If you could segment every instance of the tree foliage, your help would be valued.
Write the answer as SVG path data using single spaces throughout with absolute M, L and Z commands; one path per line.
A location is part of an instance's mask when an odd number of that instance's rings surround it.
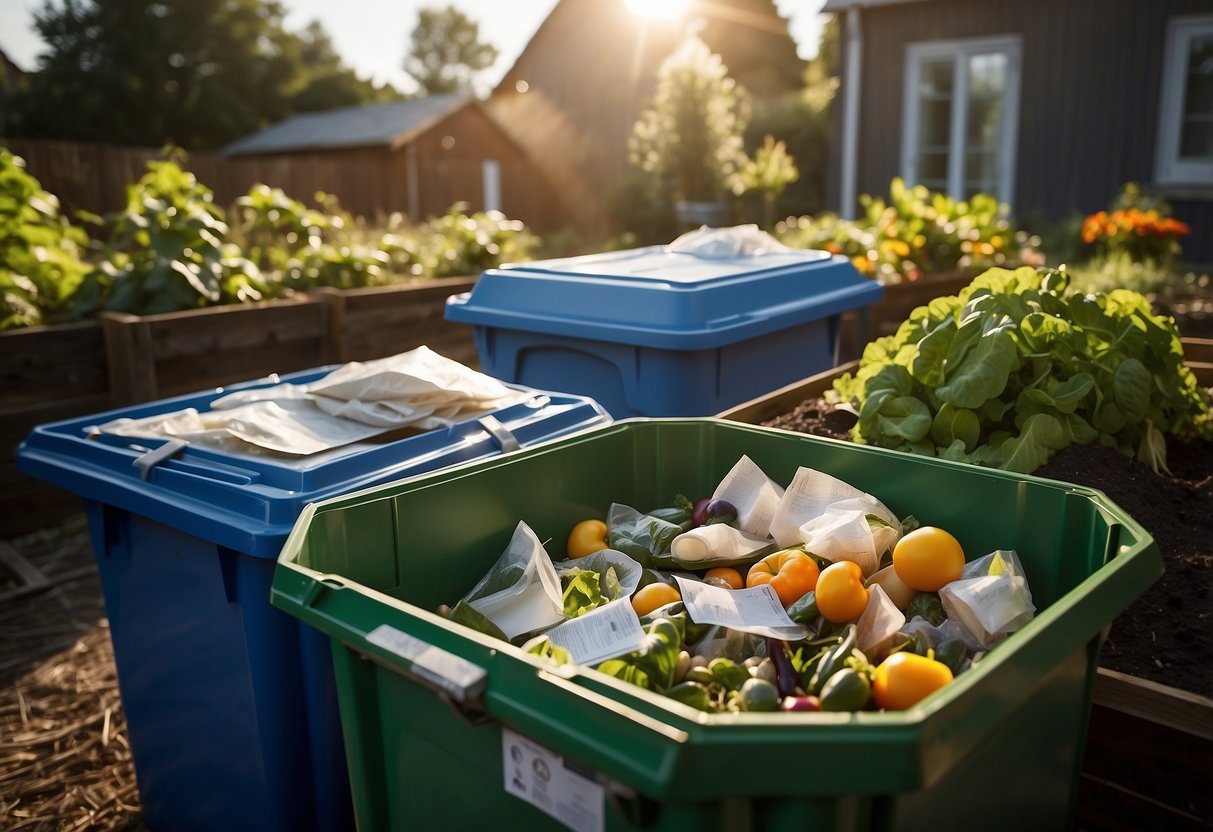
M 10 133 L 32 137 L 159 146 L 170 142 L 189 149 L 213 149 L 304 109 L 344 106 L 396 96 L 395 91 L 376 87 L 342 66 L 326 33 L 315 23 L 300 36 L 286 31 L 282 4 L 266 0 L 76 0 L 48 0 L 35 15 L 35 26 L 47 47 L 12 106 Z
M 411 48 L 404 62 L 404 69 L 420 86 L 423 92 L 430 95 L 470 91 L 476 74 L 492 66 L 499 54 L 496 47 L 480 40 L 479 25 L 453 6 L 442 8 L 433 7 L 420 9 L 417 24 L 411 34 Z
M 719 57 L 699 37 L 691 36 L 660 66 L 656 91 L 651 106 L 634 126 L 628 147 L 633 163 L 654 177 L 654 184 L 678 200 L 713 201 L 720 199 L 733 182 L 741 165 L 745 164 L 742 136 L 749 112 L 749 97 L 733 80 Z

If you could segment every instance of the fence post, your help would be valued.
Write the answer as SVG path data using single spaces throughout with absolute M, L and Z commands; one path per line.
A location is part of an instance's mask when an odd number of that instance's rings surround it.
M 101 314 L 111 393 L 115 406 L 124 406 L 157 399 L 158 387 L 155 368 L 155 360 L 149 325 L 138 316 L 122 313 L 106 312 Z
M 348 363 L 348 340 L 346 330 L 346 303 L 344 291 L 333 287 L 318 287 L 308 292 L 324 300 L 326 329 L 323 349 L 325 363 Z

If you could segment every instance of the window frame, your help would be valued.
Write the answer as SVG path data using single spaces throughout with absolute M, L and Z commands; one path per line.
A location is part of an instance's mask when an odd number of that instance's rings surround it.
M 1185 162 L 1178 156 L 1187 69 L 1192 37 L 1197 34 L 1213 34 L 1213 14 L 1175 16 L 1168 20 L 1163 58 L 1155 163 L 1155 182 L 1161 185 L 1213 185 L 1213 162 Z
M 904 73 L 901 176 L 909 185 L 918 182 L 917 160 L 919 149 L 919 87 L 922 66 L 926 61 L 951 58 L 954 68 L 954 84 L 949 141 L 948 195 L 955 199 L 963 199 L 964 165 L 967 146 L 964 133 L 969 104 L 967 58 L 974 54 L 1000 52 L 1007 56 L 1007 79 L 1003 97 L 1004 115 L 999 138 L 1001 153 L 997 197 L 1000 203 L 1009 206 L 1014 205 L 1020 90 L 1022 79 L 1022 36 L 1009 34 L 987 37 L 917 42 L 906 45 Z

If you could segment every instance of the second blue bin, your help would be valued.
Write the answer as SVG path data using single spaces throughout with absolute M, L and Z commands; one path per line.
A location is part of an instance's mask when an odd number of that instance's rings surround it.
M 847 258 L 820 251 L 792 250 L 758 254 L 713 257 L 652 247 L 515 265 L 485 271 L 471 292 L 447 299 L 446 319 L 473 325 L 482 370 L 504 381 L 591 396 L 616 417 L 708 416 L 835 365 L 841 314 L 879 301 L 883 289 L 878 282 L 861 277 Z

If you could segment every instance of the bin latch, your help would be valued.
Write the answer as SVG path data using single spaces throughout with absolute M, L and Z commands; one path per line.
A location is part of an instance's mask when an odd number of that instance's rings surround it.
M 490 414 L 482 417 L 477 422 L 495 439 L 503 452 L 510 452 L 520 449 L 521 445 L 515 436 L 496 418 Z
M 170 458 L 179 451 L 188 446 L 188 442 L 181 439 L 173 438 L 167 440 L 160 446 L 141 455 L 131 465 L 140 470 L 140 480 L 147 480 L 153 467 L 165 460 Z
M 407 661 L 407 665 L 392 665 L 391 669 L 432 689 L 459 707 L 475 709 L 486 686 L 487 672 L 481 667 L 463 658 L 401 631 L 384 623 L 366 635 L 367 641 Z

